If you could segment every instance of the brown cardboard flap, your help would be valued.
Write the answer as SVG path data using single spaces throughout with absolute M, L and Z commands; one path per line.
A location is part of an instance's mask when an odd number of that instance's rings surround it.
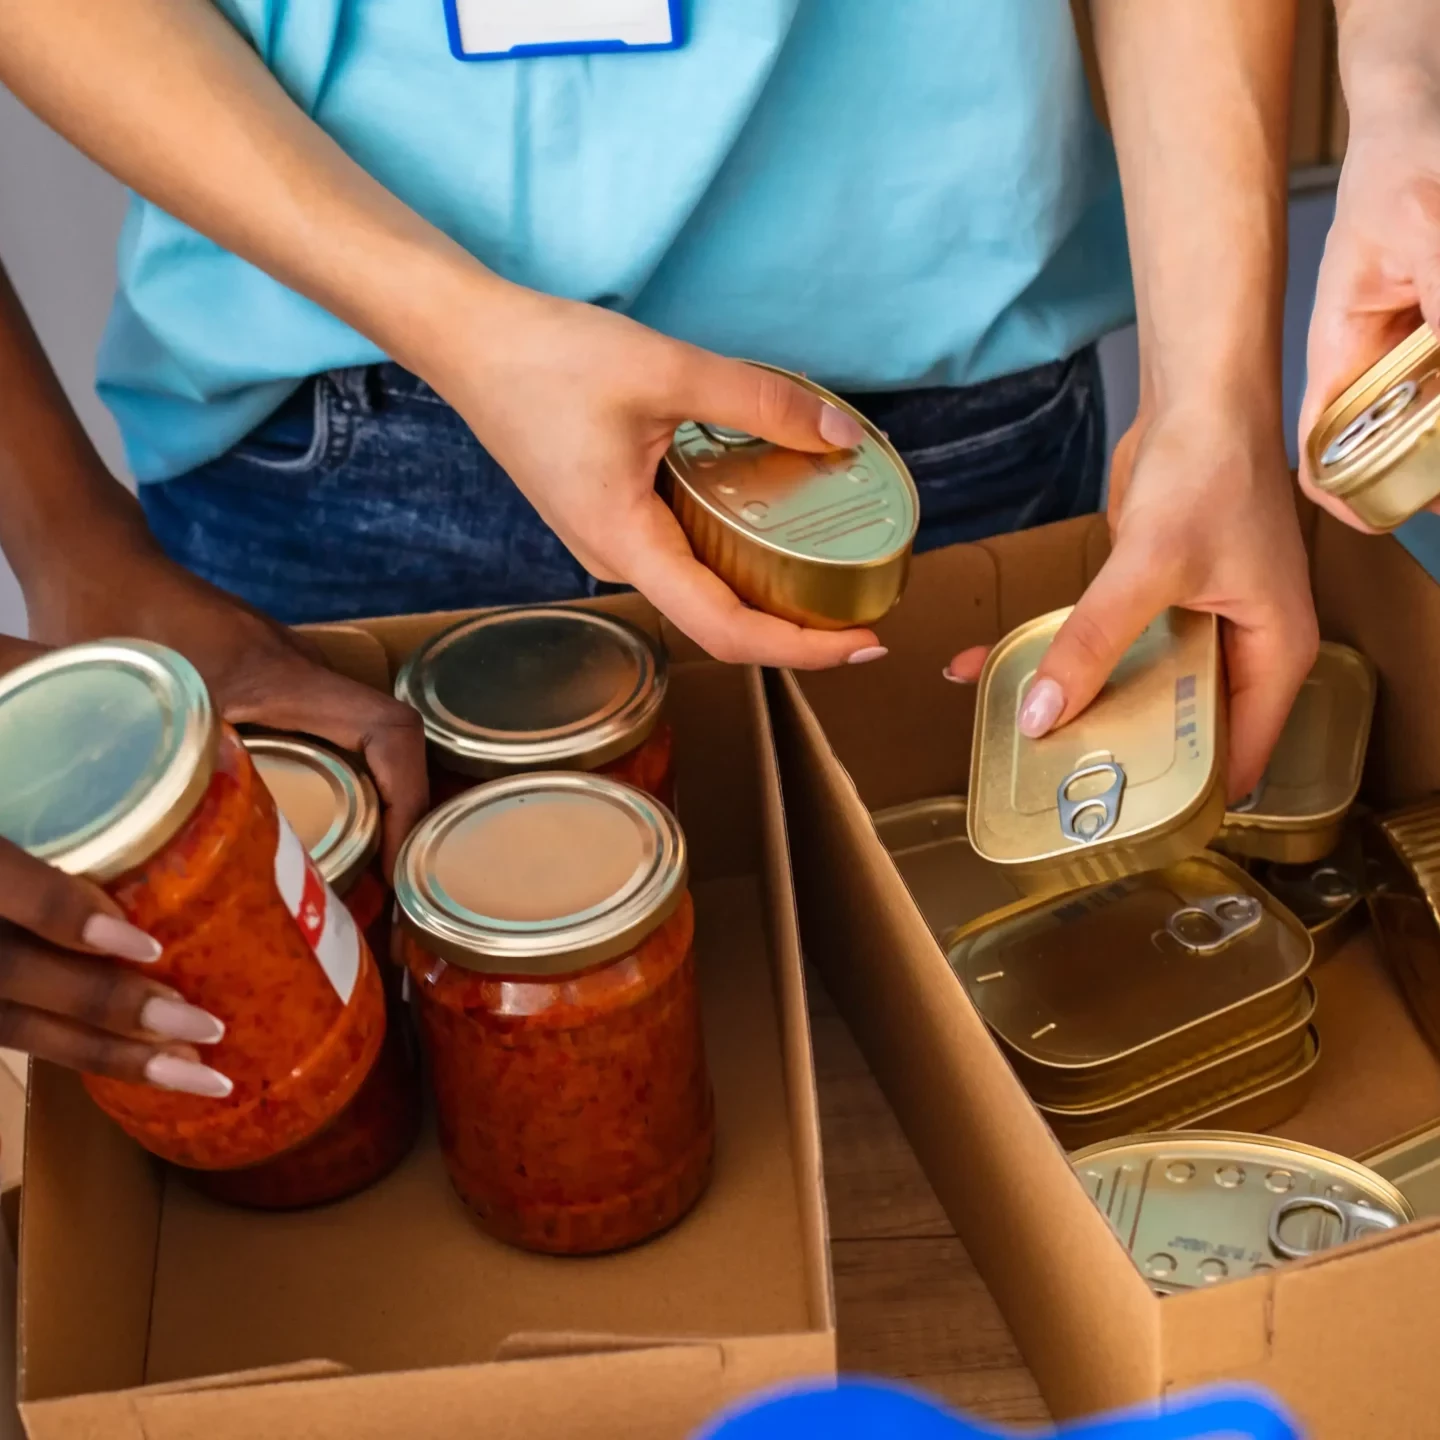
M 322 657 L 331 669 L 369 686 L 387 693 L 391 690 L 392 680 L 389 661 L 384 648 L 377 639 L 358 626 L 336 624 L 316 627 L 302 627 L 304 635 L 322 652 Z

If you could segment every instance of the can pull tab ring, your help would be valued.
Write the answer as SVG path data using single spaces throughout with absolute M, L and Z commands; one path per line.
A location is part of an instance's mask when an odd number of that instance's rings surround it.
M 1174 940 L 1190 953 L 1203 955 L 1216 953 L 1259 924 L 1263 915 L 1263 907 L 1255 897 L 1246 895 L 1223 895 L 1203 899 L 1177 910 L 1167 922 L 1166 929 Z
M 1359 898 L 1359 888 L 1352 878 L 1333 865 L 1320 865 L 1309 875 L 1309 888 L 1318 901 L 1327 907 L 1338 907 Z
M 707 424 L 703 422 L 695 422 L 698 428 L 714 443 L 724 449 L 738 449 L 765 443 L 757 437 L 747 432 L 737 429 Z
M 1398 1228 L 1402 1221 L 1389 1212 L 1363 1202 L 1344 1201 L 1322 1196 L 1291 1196 L 1279 1202 L 1272 1210 L 1269 1223 L 1269 1243 L 1277 1254 L 1288 1259 L 1301 1259 L 1318 1252 L 1308 1248 L 1292 1245 L 1281 1236 L 1281 1225 L 1288 1216 L 1310 1210 L 1318 1210 L 1333 1217 L 1341 1226 L 1341 1237 L 1336 1243 L 1345 1243 L 1369 1232 Z
M 1119 817 L 1120 803 L 1125 784 L 1125 772 L 1119 764 L 1112 761 L 1105 761 L 1084 766 L 1072 772 L 1061 781 L 1057 789 L 1060 828 L 1065 838 L 1079 844 L 1092 844 L 1113 829 Z M 1072 800 L 1069 792 L 1082 781 L 1096 776 L 1111 776 L 1111 784 L 1102 793 Z
M 1328 466 L 1347 459 L 1363 446 L 1370 438 L 1402 415 L 1416 399 L 1420 388 L 1415 380 L 1407 379 L 1394 385 L 1336 435 L 1321 457 L 1321 463 Z

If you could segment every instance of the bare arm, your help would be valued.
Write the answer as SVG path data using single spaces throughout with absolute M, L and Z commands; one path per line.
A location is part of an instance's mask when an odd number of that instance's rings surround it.
M 1327 403 L 1424 320 L 1440 332 L 1440 29 L 1433 0 L 1337 0 L 1341 76 L 1350 118 L 1349 143 L 1338 190 L 1335 216 L 1326 246 L 1309 337 L 1307 391 L 1301 417 L 1300 446 Z M 1350 524 L 1358 523 L 1344 504 L 1312 490 L 1312 497 Z
M 811 667 L 835 664 L 876 645 L 870 631 L 813 632 L 744 608 L 728 588 L 695 561 L 678 525 L 653 490 L 654 471 L 678 422 L 686 417 L 734 426 L 796 448 L 820 450 L 857 442 L 855 422 L 786 381 L 662 337 L 609 312 L 536 294 L 501 280 L 373 180 L 300 110 L 209 0 L 6 0 L 0 7 L 0 79 L 42 118 L 115 175 L 171 213 L 347 322 L 430 383 L 454 405 L 576 556 L 596 575 L 631 582 L 694 639 L 722 658 Z M 569 400 L 557 425 L 554 396 Z
M 1092 0 L 1096 42 L 1120 167 L 1136 289 L 1141 375 L 1140 417 L 1118 447 L 1111 480 L 1112 555 L 1051 647 L 1022 714 L 1022 728 L 1039 735 L 1089 704 L 1129 644 L 1165 606 L 1180 605 L 1216 613 L 1225 619 L 1231 714 L 1231 792 L 1239 797 L 1257 782 L 1315 652 L 1316 626 L 1283 446 L 1280 394 L 1280 341 L 1285 251 L 1286 123 L 1294 17 L 1292 1 Z

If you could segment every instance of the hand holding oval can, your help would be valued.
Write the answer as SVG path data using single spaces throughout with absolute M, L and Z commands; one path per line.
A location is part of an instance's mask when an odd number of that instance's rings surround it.
M 574 556 L 599 580 L 631 584 L 684 633 L 719 660 L 814 669 L 879 656 L 875 634 L 859 625 L 826 632 L 748 607 L 726 582 L 696 558 L 677 519 L 655 488 L 656 474 L 680 424 L 691 420 L 764 438 L 793 451 L 821 454 L 857 445 L 865 434 L 853 417 L 785 377 L 673 340 L 610 311 L 511 287 L 502 294 L 496 319 L 510 339 L 492 358 L 436 379 L 439 388 Z

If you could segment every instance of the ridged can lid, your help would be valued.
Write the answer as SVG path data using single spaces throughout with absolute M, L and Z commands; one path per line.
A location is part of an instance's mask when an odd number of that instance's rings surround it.
M 139 640 L 104 640 L 51 651 L 0 677 L 0 835 L 64 871 L 105 883 L 146 862 L 170 840 L 194 812 L 213 775 L 219 727 L 204 681 L 188 660 L 170 649 Z
M 1367 524 L 1378 530 L 1391 530 L 1440 497 L 1440 337 L 1424 324 L 1373 367 L 1362 375 L 1327 408 L 1307 439 L 1307 453 L 1314 482 L 1320 490 L 1343 501 Z
M 409 658 L 398 675 L 395 694 L 419 711 L 429 742 L 441 752 L 445 767 L 485 779 L 536 769 L 596 769 L 641 744 L 657 724 L 667 689 L 667 661 L 658 643 L 636 625 L 607 614 L 559 605 L 509 608 L 469 617 L 437 633 Z
M 373 782 L 342 755 L 317 741 L 301 736 L 251 733 L 244 736 L 244 744 L 277 805 L 324 878 L 339 893 L 343 894 L 355 884 L 378 850 L 381 831 L 380 805 Z
M 687 848 L 677 820 L 659 801 L 627 785 L 594 774 L 541 772 L 489 782 L 459 796 L 424 819 L 404 845 L 397 864 L 395 886 L 404 924 L 422 948 L 464 968 L 489 974 L 539 976 L 571 973 L 626 955 L 670 917 L 682 902 L 688 879 Z

